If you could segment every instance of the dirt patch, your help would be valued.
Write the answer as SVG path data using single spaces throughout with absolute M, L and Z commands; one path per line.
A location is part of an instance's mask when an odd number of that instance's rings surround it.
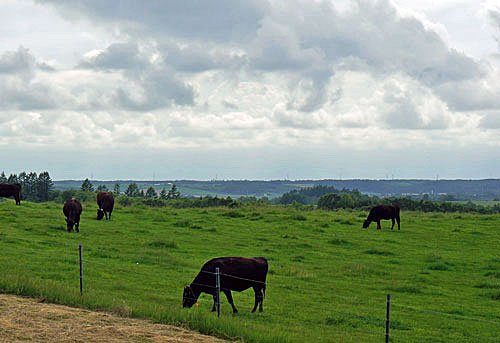
M 150 321 L 120 317 L 106 313 L 98 312 L 58 305 L 39 302 L 33 299 L 0 294 L 0 342 L 19 342 L 24 341 L 47 342 L 161 342 L 190 343 L 195 342 L 220 343 L 225 341 L 169 325 L 155 324 Z

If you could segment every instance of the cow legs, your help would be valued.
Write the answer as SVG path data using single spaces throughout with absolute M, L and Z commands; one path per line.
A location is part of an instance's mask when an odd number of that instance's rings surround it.
M 381 230 L 380 220 L 377 220 L 377 230 Z
M 233 313 L 237 313 L 238 312 L 234 304 L 231 292 L 230 290 L 223 290 L 224 294 L 225 294 L 228 301 L 232 307 L 233 311 Z
M 263 300 L 263 295 L 262 290 L 263 289 L 254 287 L 255 298 L 255 302 L 252 312 L 253 314 L 256 310 L 258 305 L 259 305 L 259 312 L 262 312 L 263 310 L 263 304 L 262 306 Z
M 108 214 L 105 210 L 104 212 L 106 220 L 108 220 Z
M 396 217 L 396 219 L 398 226 L 398 230 L 400 230 L 400 217 L 398 217 L 400 216 Z
M 395 219 L 393 217 L 392 219 L 392 225 L 391 230 L 395 229 L 394 228 L 395 223 Z
M 75 225 L 75 230 L 78 234 L 79 230 L 79 222 L 76 222 Z

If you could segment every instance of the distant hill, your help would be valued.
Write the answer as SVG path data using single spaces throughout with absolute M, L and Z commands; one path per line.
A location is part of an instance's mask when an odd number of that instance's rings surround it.
M 366 180 L 361 179 L 341 180 L 327 179 L 323 180 L 272 180 L 266 181 L 254 180 L 216 180 L 212 181 L 178 180 L 148 181 L 127 180 L 105 181 L 92 180 L 94 187 L 105 184 L 111 191 L 117 182 L 123 193 L 129 184 L 134 182 L 138 184 L 139 188 L 144 190 L 151 186 L 159 191 L 164 188 L 169 190 L 174 182 L 183 196 L 197 196 L 210 195 L 238 197 L 245 196 L 265 197 L 274 198 L 292 190 L 319 185 L 332 186 L 338 189 L 357 189 L 363 193 L 381 196 L 410 196 L 421 197 L 426 195 L 432 197 L 441 197 L 446 196 L 458 200 L 500 200 L 500 179 L 466 180 L 426 180 L 408 179 L 386 180 Z M 54 181 L 55 188 L 61 190 L 72 188 L 79 189 L 83 180 L 64 180 L 62 181 Z

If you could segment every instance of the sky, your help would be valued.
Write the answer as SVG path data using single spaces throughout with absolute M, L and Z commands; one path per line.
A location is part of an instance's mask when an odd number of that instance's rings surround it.
M 48 171 L 54 180 L 69 179 L 218 179 L 427 178 L 472 179 L 500 177 L 500 0 L 379 0 L 336 1 L 300 0 L 269 1 L 259 0 L 168 1 L 110 0 L 1 0 L 0 7 L 0 167 L 6 174 L 24 171 Z

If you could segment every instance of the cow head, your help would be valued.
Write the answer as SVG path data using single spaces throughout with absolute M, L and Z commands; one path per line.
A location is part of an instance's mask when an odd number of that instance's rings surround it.
M 104 216 L 104 214 L 105 214 L 103 209 L 99 208 L 98 210 L 97 208 L 97 220 L 101 220 Z
M 363 228 L 365 228 L 365 229 L 369 227 L 370 223 L 370 221 L 369 220 L 365 220 L 363 223 Z
M 197 298 L 194 293 L 191 287 L 190 286 L 186 286 L 184 289 L 183 294 L 183 308 L 190 308 L 197 302 Z

